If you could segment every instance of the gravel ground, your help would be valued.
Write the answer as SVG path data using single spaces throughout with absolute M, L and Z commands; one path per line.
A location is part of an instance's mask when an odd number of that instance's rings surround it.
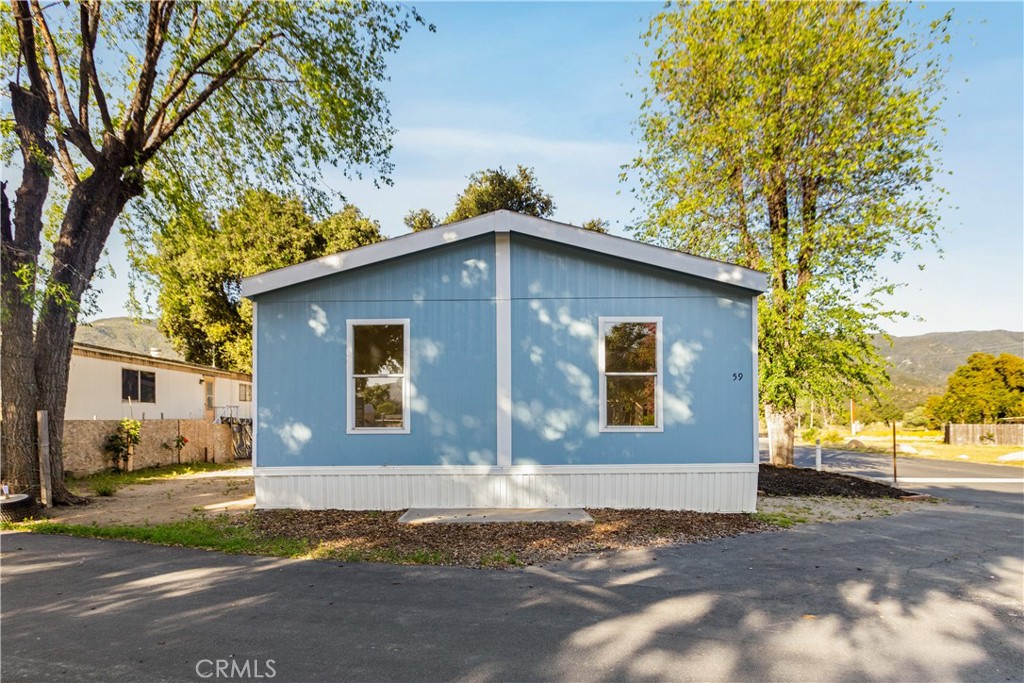
M 346 553 L 358 549 L 372 559 L 380 554 L 400 563 L 406 557 L 432 556 L 432 563 L 475 566 L 501 566 L 544 563 L 584 553 L 700 542 L 722 537 L 776 529 L 775 525 L 749 514 L 726 514 L 649 510 L 587 509 L 594 523 L 522 523 L 401 525 L 397 522 L 403 511 L 367 512 L 332 510 L 267 510 L 254 512 L 237 521 L 265 536 L 309 540 L 318 548 L 316 555 L 326 557 L 344 557 Z

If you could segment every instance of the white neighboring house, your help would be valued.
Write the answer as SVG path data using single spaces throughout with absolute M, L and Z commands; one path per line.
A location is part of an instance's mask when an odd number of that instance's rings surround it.
M 161 358 L 157 350 L 148 355 L 79 343 L 74 343 L 71 361 L 65 415 L 65 420 L 120 419 L 130 417 L 136 419 L 206 419 L 212 421 L 221 417 L 252 418 L 252 380 L 250 374 L 233 372 L 181 361 Z

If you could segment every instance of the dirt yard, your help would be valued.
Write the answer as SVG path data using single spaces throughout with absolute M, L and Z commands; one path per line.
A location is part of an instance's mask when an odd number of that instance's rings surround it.
M 251 466 L 236 469 L 206 472 L 143 484 L 135 484 L 118 489 L 112 497 L 92 497 L 89 505 L 68 507 L 64 506 L 46 510 L 45 517 L 63 523 L 107 526 L 123 524 L 134 525 L 173 522 L 198 514 L 235 514 L 253 509 L 255 501 Z

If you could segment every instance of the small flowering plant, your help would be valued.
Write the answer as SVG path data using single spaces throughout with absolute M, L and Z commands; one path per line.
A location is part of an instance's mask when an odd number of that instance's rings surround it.
M 182 435 L 177 435 L 174 440 L 174 448 L 179 451 L 190 441 L 186 437 Z

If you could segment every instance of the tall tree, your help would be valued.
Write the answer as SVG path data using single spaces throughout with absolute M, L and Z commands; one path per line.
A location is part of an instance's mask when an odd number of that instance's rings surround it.
M 403 222 L 410 231 L 417 232 L 433 228 L 439 224 L 439 219 L 429 210 L 425 208 L 415 210 L 410 210 L 404 218 Z
M 1 290 L 4 327 L 0 380 L 3 384 L 3 479 L 21 490 L 39 490 L 33 447 L 35 410 L 49 410 L 54 500 L 75 502 L 61 481 L 63 417 L 72 344 L 80 301 L 90 284 L 112 226 L 131 200 L 148 196 L 150 214 L 174 204 L 185 195 L 214 206 L 254 182 L 300 188 L 323 207 L 328 203 L 320 181 L 322 165 L 333 164 L 386 176 L 391 126 L 380 84 L 385 77 L 385 59 L 419 15 L 401 6 L 373 0 L 355 3 L 195 2 L 103 3 L 99 0 L 44 4 L 36 0 L 13 0 L 0 17 L 0 77 L 8 80 L 14 126 L 4 123 L 4 148 L 19 153 L 21 175 L 12 212 L 3 186 Z M 44 206 L 49 200 L 57 206 L 53 235 L 44 235 Z
M 537 217 L 550 217 L 556 208 L 551 196 L 543 191 L 536 179 L 533 169 L 519 164 L 514 174 L 500 167 L 471 174 L 467 188 L 457 197 L 455 207 L 445 220 L 447 224 L 493 211 L 505 209 Z
M 1004 353 L 997 357 L 984 353 L 975 353 L 970 356 L 965 364 L 957 368 L 947 380 L 947 390 L 944 394 L 929 401 L 927 407 L 931 415 L 939 422 L 972 423 L 991 423 L 1001 418 L 1024 416 L 1024 358 Z
M 581 227 L 587 230 L 603 234 L 607 234 L 609 225 L 608 221 L 598 218 L 593 218 L 584 222 Z
M 142 269 L 157 285 L 158 328 L 188 361 L 249 373 L 252 366 L 252 303 L 241 296 L 240 281 L 244 277 L 380 241 L 382 237 L 378 223 L 366 217 L 352 204 L 322 221 L 316 223 L 297 196 L 281 196 L 263 189 L 244 192 L 237 205 L 211 218 L 200 207 L 179 213 L 159 230 L 154 239 L 156 251 L 143 262 Z
M 656 45 L 639 122 L 645 151 L 631 165 L 639 181 L 637 194 L 649 212 L 637 231 L 643 238 L 697 254 L 731 261 L 768 272 L 770 289 L 759 301 L 760 388 L 774 464 L 791 464 L 798 395 L 827 398 L 869 391 L 886 380 L 882 361 L 870 342 L 880 317 L 897 314 L 885 310 L 880 296 L 893 288 L 875 271 L 878 262 L 933 243 L 937 233 L 936 187 L 938 145 L 934 137 L 944 67 L 937 53 L 946 39 L 947 16 L 921 31 L 907 24 L 905 5 L 846 2 L 724 3 L 697 2 L 657 14 L 646 37 Z

